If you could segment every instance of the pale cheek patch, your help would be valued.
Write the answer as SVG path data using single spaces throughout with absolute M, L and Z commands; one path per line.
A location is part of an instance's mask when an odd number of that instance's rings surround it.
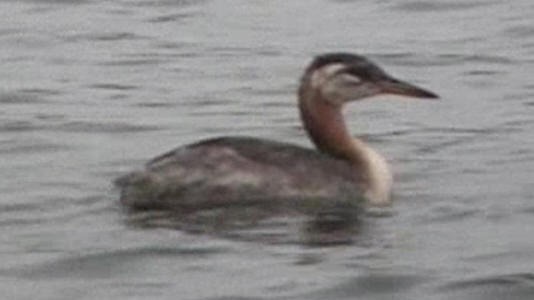
M 340 87 L 338 80 L 332 80 L 324 84 L 321 88 L 321 92 L 323 96 L 326 100 L 332 104 L 337 105 L 341 105 L 346 102 L 351 94 L 350 88 Z
M 310 79 L 311 87 L 314 89 L 319 91 L 325 100 L 334 105 L 341 105 L 349 101 L 358 100 L 378 94 L 380 90 L 376 85 L 363 81 L 357 76 L 346 73 L 339 72 L 347 66 L 338 63 L 325 66 L 313 72 Z
M 341 105 L 349 101 L 359 100 L 377 94 L 381 91 L 375 85 L 367 83 L 351 84 L 347 84 L 347 81 L 341 78 L 338 79 L 330 80 L 323 86 L 321 90 L 324 98 L 328 100 L 331 103 L 337 105 Z
M 321 88 L 330 78 L 332 76 L 338 72 L 340 70 L 344 68 L 344 64 L 332 64 L 325 66 L 313 72 L 312 76 L 311 77 L 311 86 L 314 88 Z

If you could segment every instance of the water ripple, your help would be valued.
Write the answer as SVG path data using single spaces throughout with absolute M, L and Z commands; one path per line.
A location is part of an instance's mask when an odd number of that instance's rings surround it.
M 118 91 L 133 90 L 139 88 L 138 86 L 130 85 L 119 84 L 113 83 L 101 83 L 99 84 L 95 84 L 89 85 L 89 87 L 97 89 L 112 90 L 120 90 Z
M 127 66 L 134 66 L 151 65 L 155 65 L 163 63 L 163 62 L 164 61 L 159 58 L 139 58 L 135 59 L 115 59 L 103 62 L 98 63 L 97 65 L 104 66 L 116 67 Z
M 5 132 L 30 131 L 39 130 L 43 128 L 31 121 L 13 120 L 10 120 L 0 123 L 0 132 Z
M 63 132 L 88 133 L 125 133 L 161 130 L 162 126 L 145 125 L 133 124 L 122 122 L 103 122 L 81 121 L 72 121 L 57 123 L 57 118 L 56 117 L 42 119 L 54 121 L 51 124 L 41 123 L 34 120 L 7 120 L 0 123 L 0 132 L 25 132 L 32 131 L 51 130 Z M 45 144 L 47 145 L 31 145 L 22 148 L 30 150 L 32 147 L 37 146 L 36 150 L 39 149 L 48 149 L 61 148 L 65 149 L 64 147 L 51 144 Z
M 23 90 L 20 92 L 4 93 L 0 93 L 0 104 L 32 104 L 42 102 L 45 100 L 39 96 L 48 93 L 55 93 L 55 90 L 43 90 L 39 89 L 39 90 L 34 89 L 32 90 Z
M 485 288 L 498 289 L 499 287 L 516 288 L 523 287 L 527 287 L 534 292 L 534 273 L 513 273 L 511 274 L 503 274 L 488 276 L 483 276 L 476 278 L 463 280 L 459 281 L 451 282 L 442 286 L 439 290 L 448 290 L 446 291 L 455 290 L 465 289 L 480 288 Z
M 74 5 L 85 4 L 90 3 L 95 1 L 92 0 L 47 0 L 46 3 L 48 4 L 67 5 Z M 44 1 L 40 0 L 23 0 L 27 2 L 32 2 L 41 4 Z
M 356 294 L 358 298 L 373 299 L 377 296 L 382 296 L 386 298 L 377 297 L 376 299 L 395 299 L 394 295 L 404 291 L 410 290 L 427 282 L 431 278 L 427 276 L 406 274 L 392 274 L 376 272 L 372 272 L 359 277 L 351 279 L 344 283 L 333 288 L 320 291 L 312 294 L 306 295 L 305 299 L 353 299 Z
M 95 195 L 96 196 L 86 196 L 78 199 L 72 198 L 53 197 L 40 199 L 38 203 L 9 203 L 0 205 L 0 225 L 4 226 L 23 225 L 35 225 L 42 226 L 45 224 L 50 224 L 56 222 L 63 222 L 84 217 L 93 214 L 101 214 L 109 210 L 110 204 L 103 197 Z M 70 184 L 64 183 L 61 185 L 64 187 Z M 46 206 L 42 205 L 46 202 Z
M 85 121 L 72 121 L 55 126 L 56 130 L 69 132 L 96 133 L 100 132 L 103 133 L 124 133 L 133 132 L 148 131 L 159 130 L 162 128 L 158 126 L 140 125 L 136 125 L 127 123 L 117 122 L 109 122 L 105 123 Z
M 503 34 L 512 38 L 527 38 L 534 37 L 534 28 L 530 25 L 517 25 L 519 26 L 514 26 L 505 30 L 504 30 Z
M 196 5 L 200 5 L 205 3 L 209 1 L 207 0 L 136 0 L 133 4 L 139 7 L 186 7 Z
M 76 43 L 84 40 L 94 42 L 107 42 L 128 41 L 143 40 L 148 39 L 148 37 L 142 36 L 134 33 L 128 32 L 112 32 L 110 33 L 89 33 L 70 35 L 64 37 L 64 41 L 69 42 Z
M 448 11 L 464 11 L 470 9 L 478 8 L 482 6 L 486 6 L 494 4 L 498 2 L 492 1 L 483 1 L 477 2 L 473 1 L 469 2 L 462 2 L 440 1 L 412 1 L 408 2 L 404 2 L 393 7 L 396 9 L 404 11 L 413 12 L 425 12 Z
M 421 220 L 425 223 L 431 224 L 437 222 L 455 222 L 460 221 L 464 219 L 476 216 L 483 211 L 480 210 L 482 209 L 469 207 L 465 205 L 455 204 L 449 204 L 445 205 L 437 205 L 431 208 L 425 213 L 421 216 Z
M 197 259 L 220 254 L 229 251 L 225 248 L 211 246 L 207 247 L 184 247 L 176 246 L 174 247 L 141 247 L 130 249 L 121 249 L 98 253 L 82 255 L 68 258 L 60 259 L 54 262 L 32 267 L 14 272 L 19 278 L 40 279 L 48 280 L 51 278 L 70 278 L 74 276 L 78 278 L 107 278 L 116 276 L 122 274 L 134 264 L 147 259 L 160 259 L 164 257 L 169 257 L 175 259 Z
M 371 53 L 370 56 L 375 57 L 379 60 L 382 60 L 394 65 L 403 66 L 421 67 L 438 66 L 452 66 L 463 65 L 466 63 L 474 63 L 482 65 L 486 67 L 490 65 L 510 65 L 522 62 L 505 56 L 486 54 L 471 54 L 449 53 L 430 56 L 431 55 L 422 55 L 415 53 L 406 53 L 402 52 L 400 53 Z M 449 44 L 451 41 L 447 41 Z
M 71 147 L 63 144 L 52 143 L 44 141 L 24 140 L 11 140 L 4 142 L 5 141 L 0 142 L 0 153 L 5 154 L 23 154 L 42 153 L 46 153 L 62 151 L 71 149 Z
M 191 13 L 187 13 L 183 12 L 184 13 L 178 13 L 166 14 L 155 17 L 150 18 L 149 17 L 148 22 L 153 23 L 160 23 L 175 22 L 184 21 L 191 18 L 191 17 L 195 16 L 195 15 Z

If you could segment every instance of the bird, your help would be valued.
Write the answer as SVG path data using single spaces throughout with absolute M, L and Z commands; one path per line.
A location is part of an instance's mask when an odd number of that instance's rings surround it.
M 143 169 L 131 172 L 116 179 L 115 184 L 120 190 L 120 200 L 125 206 L 135 209 L 166 209 L 183 211 L 249 205 L 277 204 L 301 205 L 308 201 L 313 203 L 330 202 L 340 199 L 363 202 L 372 206 L 386 206 L 391 204 L 392 174 L 385 158 L 359 138 L 351 136 L 344 120 L 343 109 L 347 103 L 357 101 L 381 94 L 393 94 L 417 98 L 438 98 L 437 94 L 389 75 L 376 64 L 364 56 L 351 53 L 337 52 L 317 55 L 305 69 L 300 81 L 297 94 L 297 104 L 303 127 L 316 149 L 309 148 L 284 142 L 247 136 L 227 136 L 211 138 L 179 147 L 156 157 L 147 162 Z

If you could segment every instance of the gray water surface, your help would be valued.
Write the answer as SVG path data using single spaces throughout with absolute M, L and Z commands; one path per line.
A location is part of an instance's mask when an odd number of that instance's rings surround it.
M 16 1 L 2 0 L 0 4 L 0 237 L 0 292 L 4 299 L 520 299 L 532 299 L 534 292 L 534 187 L 531 182 L 534 169 L 534 2 L 527 0 L 346 1 L 322 0 L 297 1 L 151 0 L 32 0 Z M 351 105 L 345 113 L 354 134 L 360 134 L 388 158 L 395 172 L 394 206 L 371 213 L 354 244 L 335 247 L 309 247 L 296 243 L 274 243 L 202 234 L 191 234 L 161 226 L 147 227 L 134 225 L 118 201 L 118 192 L 110 185 L 114 177 L 137 168 L 151 157 L 193 140 L 222 135 L 250 135 L 308 145 L 295 108 L 295 90 L 300 74 L 313 55 L 330 51 L 353 51 L 368 56 L 396 76 L 428 88 L 441 95 L 441 101 L 419 101 L 386 96 Z

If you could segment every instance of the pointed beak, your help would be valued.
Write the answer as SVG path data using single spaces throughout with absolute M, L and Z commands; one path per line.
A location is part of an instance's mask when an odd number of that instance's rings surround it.
M 390 77 L 377 83 L 381 89 L 382 93 L 385 93 L 399 95 L 418 98 L 423 98 L 436 99 L 440 97 L 437 94 L 416 86 L 409 83 L 398 80 Z

